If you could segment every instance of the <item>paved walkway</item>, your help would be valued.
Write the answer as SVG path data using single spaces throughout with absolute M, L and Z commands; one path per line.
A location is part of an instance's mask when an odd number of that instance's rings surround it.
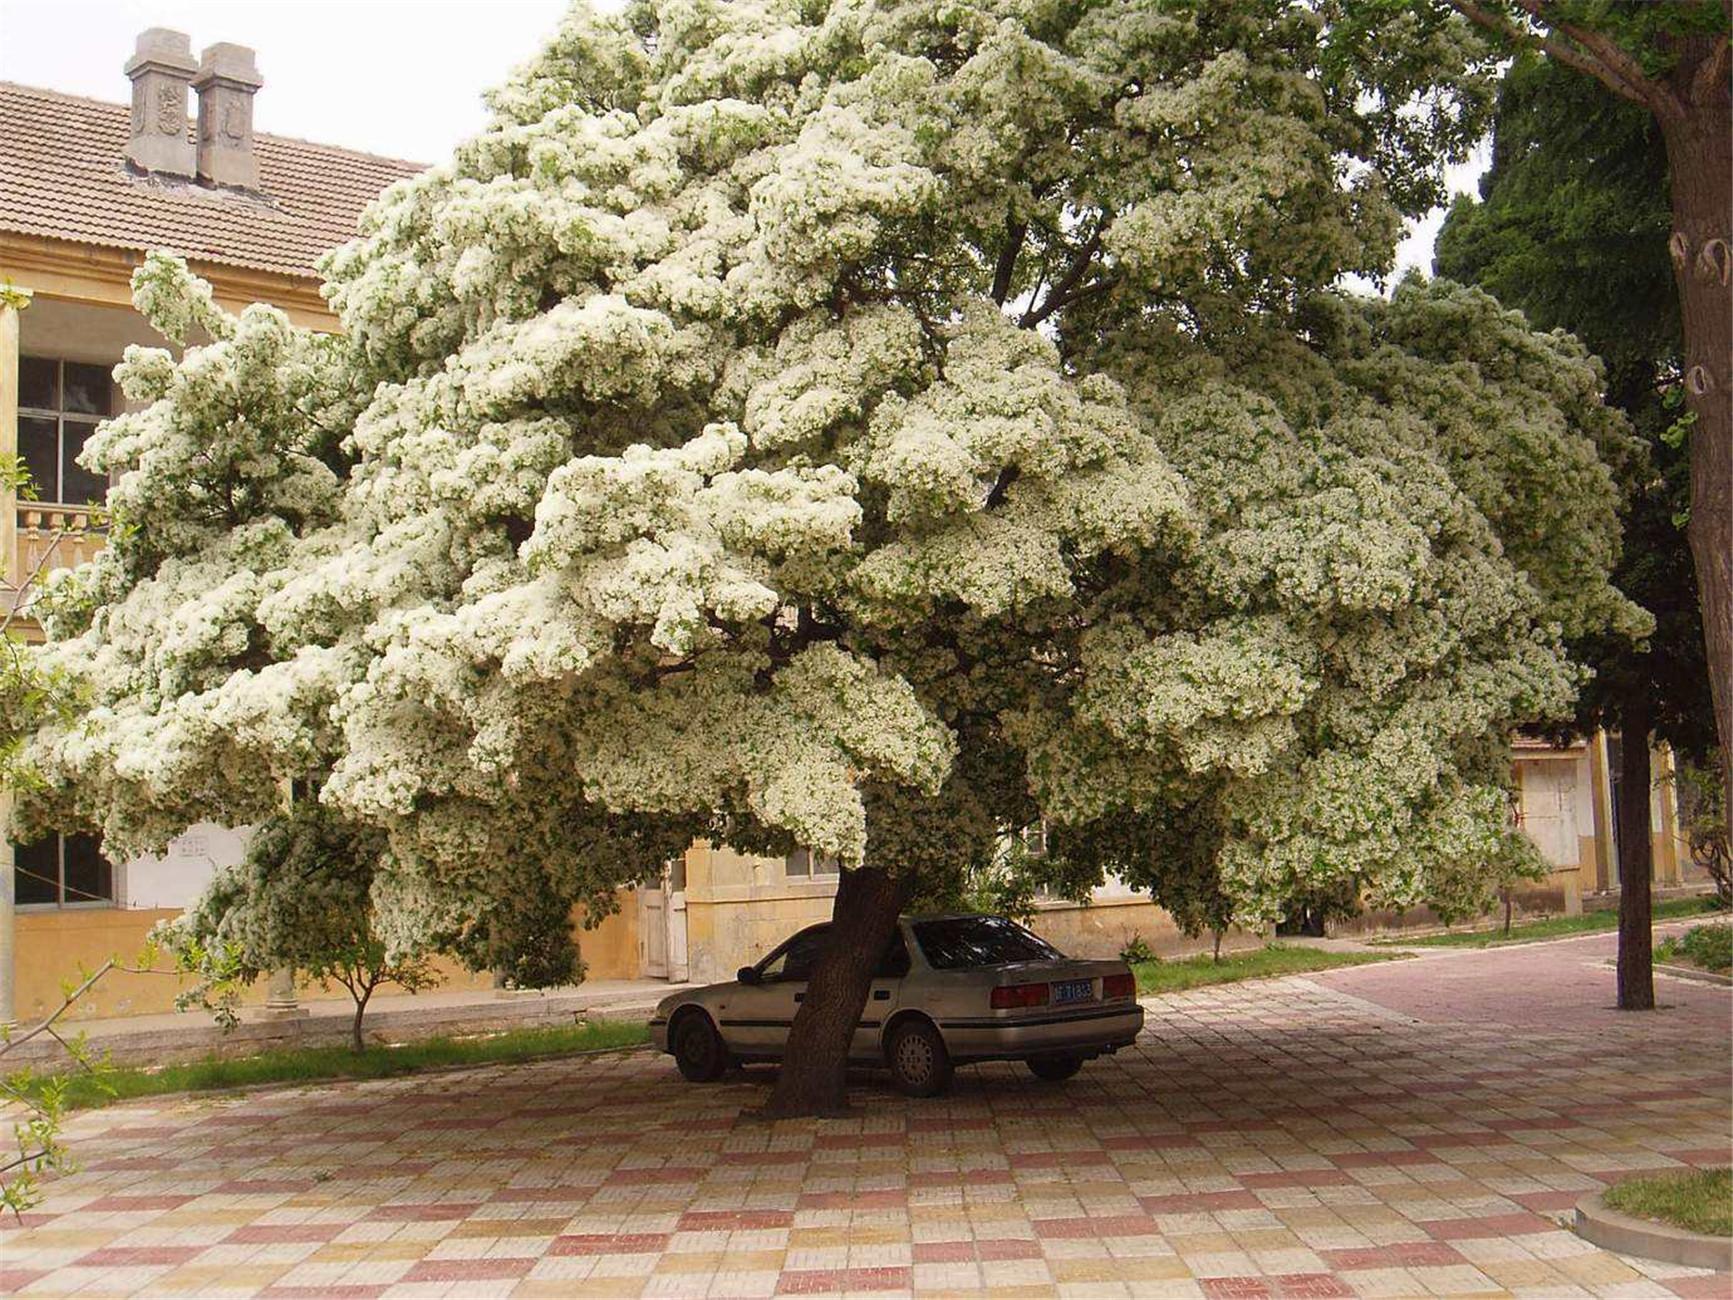
M 1659 1016 L 1593 1019 L 1534 1011 L 1532 985 L 1612 978 L 1558 945 L 1484 954 L 1447 953 L 1384 967 L 1207 989 L 1150 1002 L 1149 1029 L 1136 1046 L 1062 1086 L 1041 1085 L 1012 1064 L 964 1069 L 950 1098 L 912 1102 L 863 1076 L 851 1119 L 763 1124 L 742 1114 L 764 1097 L 767 1070 L 705 1088 L 683 1084 L 665 1058 L 638 1053 L 224 1098 L 128 1105 L 77 1117 L 70 1134 L 85 1167 L 0 1241 L 0 1286 L 28 1294 L 372 1296 L 759 1296 L 815 1293 L 1294 1297 L 1486 1294 L 1729 1296 L 1733 1278 L 1610 1256 L 1557 1224 L 1581 1194 L 1632 1171 L 1729 1161 L 1728 991 L 1691 987 Z

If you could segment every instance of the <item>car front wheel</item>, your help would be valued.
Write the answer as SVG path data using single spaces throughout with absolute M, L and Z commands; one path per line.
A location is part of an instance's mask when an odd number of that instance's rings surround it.
M 1069 1079 L 1079 1072 L 1083 1064 L 1082 1059 L 1074 1056 L 1040 1056 L 1028 1059 L 1027 1064 L 1032 1073 L 1039 1079 L 1050 1082 L 1059 1082 Z
M 672 1028 L 670 1045 L 679 1071 L 689 1081 L 702 1083 L 715 1081 L 726 1071 L 728 1063 L 727 1051 L 717 1031 L 706 1014 L 690 1010 L 677 1018 Z
M 908 1020 L 894 1028 L 887 1044 L 887 1061 L 894 1080 L 900 1091 L 913 1097 L 930 1097 L 944 1093 L 951 1083 L 953 1068 L 943 1040 L 935 1026 L 923 1020 Z

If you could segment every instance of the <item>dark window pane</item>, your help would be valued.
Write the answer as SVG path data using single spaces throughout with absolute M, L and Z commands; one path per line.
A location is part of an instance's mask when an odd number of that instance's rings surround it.
M 105 416 L 111 413 L 111 366 L 82 364 L 68 362 L 64 367 L 63 409 L 70 412 L 92 413 Z
M 812 928 L 796 936 L 790 943 L 783 962 L 781 978 L 790 981 L 805 981 L 809 979 L 829 940 L 829 925 Z
M 113 900 L 113 866 L 101 855 L 99 837 L 87 834 L 65 836 L 65 903 L 83 903 Z
M 684 855 L 673 858 L 670 862 L 669 877 L 669 891 L 675 893 L 683 892 L 686 887 L 686 863 Z
M 76 459 L 97 425 L 67 420 L 63 426 L 63 470 L 61 502 L 82 504 L 101 503 L 105 498 L 109 484 L 107 476 L 94 473 L 78 464 Z
M 58 424 L 56 420 L 21 415 L 18 422 L 18 436 L 19 454 L 31 477 L 35 501 L 58 501 L 59 484 L 58 471 Z
M 22 357 L 19 364 L 19 406 L 51 410 L 58 410 L 57 377 L 58 363 L 52 359 Z
M 800 847 L 785 857 L 785 876 L 790 877 L 806 877 L 812 875 L 812 856 L 810 850 Z
M 875 974 L 875 978 L 900 978 L 907 975 L 910 969 L 910 957 L 900 928 L 893 938 L 884 955 Z
M 1063 955 L 1037 936 L 1006 918 L 989 916 L 971 916 L 916 923 L 914 928 L 917 940 L 930 965 L 936 969 L 945 970 L 1059 959 Z
M 15 875 L 16 904 L 51 904 L 59 902 L 58 871 L 58 839 L 54 835 L 25 845 L 14 845 Z

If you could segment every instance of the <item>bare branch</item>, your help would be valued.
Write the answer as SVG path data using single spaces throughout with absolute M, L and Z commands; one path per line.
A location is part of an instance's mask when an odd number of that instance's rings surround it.
M 66 996 L 60 1005 L 47 1017 L 25 1033 L 8 1039 L 0 1047 L 1 1056 L 45 1032 L 51 1032 L 53 1024 L 100 979 L 119 964 L 112 958 L 105 962 L 79 986 Z

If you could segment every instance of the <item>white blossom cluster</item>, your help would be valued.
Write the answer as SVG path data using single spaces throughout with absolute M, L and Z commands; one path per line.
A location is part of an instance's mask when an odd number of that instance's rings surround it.
M 1343 882 L 1392 902 L 1471 899 L 1504 832 L 1504 734 L 1567 708 L 1576 680 L 1562 638 L 1642 621 L 1606 581 L 1618 545 L 1610 478 L 1600 460 L 1621 437 L 1574 342 L 1536 335 L 1477 292 L 1409 286 L 1390 304 L 1335 299 L 1339 274 L 1385 268 L 1399 221 L 1369 150 L 1351 166 L 1357 106 L 1317 78 L 1317 25 L 1306 6 L 1043 5 L 1017 0 L 654 0 L 610 17 L 579 3 L 539 58 L 493 95 L 494 123 L 446 163 L 388 190 L 325 268 L 344 334 L 316 337 L 263 307 L 230 318 L 174 259 L 152 256 L 136 280 L 138 305 L 186 352 L 130 351 L 120 378 L 144 409 L 108 423 L 86 460 L 118 475 L 110 550 L 44 597 L 50 659 L 84 683 L 86 708 L 26 747 L 26 817 L 93 822 L 119 853 L 156 846 L 195 820 L 259 821 L 295 789 L 388 837 L 374 892 L 380 932 L 396 942 L 529 897 L 600 900 L 693 834 L 798 842 L 853 863 L 919 871 L 920 840 L 963 858 L 995 828 L 1045 815 L 1076 854 L 1178 895 L 1203 870 L 1249 918 Z M 1191 843 L 1127 860 L 1128 828 L 1178 825 Z

